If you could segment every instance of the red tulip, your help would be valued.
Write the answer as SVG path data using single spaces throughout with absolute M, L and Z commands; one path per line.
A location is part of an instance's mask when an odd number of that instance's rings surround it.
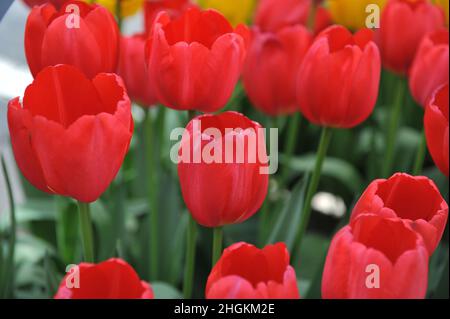
M 119 34 L 118 28 L 113 16 L 104 8 L 100 6 L 77 1 L 67 2 L 58 12 L 50 3 L 42 6 L 33 8 L 28 17 L 25 29 L 25 52 L 30 70 L 34 77 L 46 66 L 61 64 L 73 65 L 82 70 L 90 79 L 101 72 L 115 72 L 118 58 Z M 79 9 L 79 16 L 69 10 L 75 6 Z
M 167 12 L 172 19 L 175 19 L 181 16 L 187 9 L 196 6 L 189 0 L 146 0 L 144 5 L 144 9 L 145 29 L 147 34 L 150 34 L 154 22 L 158 14 L 163 11 Z
M 426 36 L 422 41 L 417 52 L 415 59 L 410 71 L 409 84 L 411 92 L 415 99 L 421 106 L 425 107 L 429 98 L 436 89 L 444 84 L 449 82 L 449 31 L 446 29 L 442 29 Z
M 81 263 L 74 268 L 64 277 L 54 298 L 57 299 L 154 299 L 152 288 L 148 283 L 141 281 L 133 268 L 127 263 L 121 259 L 113 258 L 98 264 Z
M 426 109 L 424 119 L 424 125 L 428 148 L 434 161 L 439 169 L 448 177 L 449 175 L 449 86 L 448 83 L 441 87 L 435 92 Z
M 369 213 L 391 218 L 400 218 L 413 229 L 421 235 L 428 250 L 431 255 L 439 243 L 445 228 L 448 216 L 448 205 L 442 197 L 433 181 L 424 176 L 416 177 L 401 173 L 398 173 L 386 180 L 382 179 L 373 181 L 368 187 L 355 206 L 353 210 L 351 220 L 356 219 L 359 215 Z
M 262 173 L 262 169 L 267 167 L 267 161 L 264 137 L 257 133 L 262 126 L 239 113 L 233 112 L 226 112 L 219 115 L 205 115 L 197 117 L 188 124 L 180 146 L 180 154 L 182 153 L 178 167 L 178 173 L 183 197 L 187 207 L 196 221 L 200 224 L 207 227 L 215 227 L 243 222 L 255 214 L 264 201 L 268 188 L 268 175 Z M 208 159 L 203 156 L 213 154 L 215 158 Z M 254 139 L 250 138 L 253 132 Z M 230 146 L 230 141 L 235 143 Z
M 273 245 L 269 245 L 262 249 L 259 249 L 252 245 L 242 242 L 233 245 L 225 249 L 221 257 L 213 268 L 208 278 L 206 289 L 206 298 L 211 299 L 296 299 L 300 298 L 295 272 L 292 266 L 289 265 L 289 253 L 284 243 L 278 243 Z
M 334 237 L 331 243 L 326 260 L 322 280 L 322 298 L 327 299 L 391 299 L 424 298 L 427 290 L 428 264 L 428 254 L 421 237 L 399 219 L 393 218 L 384 218 L 377 215 L 363 214 L 352 220 L 351 224 L 341 229 Z
M 127 37 L 122 37 L 121 41 L 119 63 L 117 73 L 121 76 L 125 83 L 129 95 L 131 99 L 144 106 L 150 107 L 156 103 L 156 97 L 150 82 L 150 75 L 147 69 L 144 52 L 145 50 L 145 36 L 140 34 Z
M 319 6 L 316 10 L 314 21 L 314 34 L 317 35 L 324 30 L 333 24 L 332 18 L 330 13 L 329 10 L 323 7 Z
M 284 27 L 299 24 L 305 25 L 307 22 L 311 5 L 311 0 L 260 0 L 259 4 L 256 11 L 256 15 L 254 21 L 255 25 L 259 27 L 262 31 L 269 32 L 276 32 Z
M 183 14 L 181 18 L 173 20 L 165 13 L 161 13 L 155 22 L 152 36 L 147 43 L 147 56 L 149 68 L 155 88 L 158 99 L 164 105 L 177 110 L 198 110 L 204 112 L 214 112 L 225 106 L 232 93 L 240 75 L 246 52 L 244 39 L 248 36 L 246 28 L 241 25 L 234 31 L 228 21 L 219 13 L 213 10 L 200 11 L 196 8 L 191 8 Z
M 297 108 L 296 89 L 296 82 L 298 71 L 304 56 L 312 41 L 312 37 L 308 30 L 299 24 L 298 25 L 281 29 L 278 33 L 263 33 L 257 27 L 253 31 L 253 35 L 243 72 L 243 82 L 247 93 L 253 105 L 262 111 L 270 115 L 288 114 L 295 112 Z
M 50 3 L 54 6 L 59 9 L 60 8 L 66 3 L 72 0 L 22 0 L 30 7 L 39 6 L 44 4 L 46 3 Z
M 407 74 L 412 63 L 418 47 L 422 39 L 427 33 L 435 31 L 445 26 L 444 16 L 442 11 L 437 7 L 425 0 L 390 0 L 382 12 L 378 40 L 383 62 L 387 69 L 400 74 Z
M 75 68 L 67 65 L 59 65 L 54 67 L 48 67 L 41 71 L 25 92 L 22 106 L 18 97 L 12 100 L 8 104 L 8 121 L 12 145 L 17 164 L 29 182 L 42 191 L 55 194 L 70 196 L 82 202 L 91 202 L 96 200 L 107 188 L 118 172 L 129 146 L 133 130 L 130 101 L 120 78 L 113 74 L 99 74 L 91 81 Z
M 378 48 L 372 40 L 372 31 L 363 28 L 353 36 L 348 30 L 341 26 L 331 26 L 318 36 L 304 58 L 299 72 L 298 89 L 298 102 L 301 110 L 307 119 L 317 125 L 345 128 L 351 128 L 366 120 L 373 110 L 377 99 L 380 78 L 381 66 Z

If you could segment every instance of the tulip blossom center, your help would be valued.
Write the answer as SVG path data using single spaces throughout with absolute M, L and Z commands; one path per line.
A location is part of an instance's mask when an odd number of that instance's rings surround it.
M 49 7 L 44 8 L 41 14 L 46 18 L 45 21 L 47 21 L 47 25 L 49 25 L 56 19 L 67 14 L 75 14 L 80 16 L 80 18 L 86 18 L 93 10 L 97 8 L 96 4 L 91 6 L 87 3 L 79 1 L 71 1 L 64 4 L 59 11 L 55 12 L 53 8 Z M 74 6 L 76 6 L 76 10 L 74 12 Z
M 402 0 L 400 1 L 408 5 L 414 10 L 420 5 L 424 3 L 426 1 L 424 0 Z
M 382 253 L 393 263 L 406 251 L 415 249 L 417 238 L 413 231 L 405 227 L 399 227 L 394 223 L 402 223 L 398 220 L 396 221 L 389 219 L 385 219 L 374 216 L 369 218 L 360 218 L 356 220 L 353 226 L 353 230 L 354 240 L 362 244 L 368 248 L 371 248 Z
M 373 36 L 373 32 L 368 29 L 362 29 L 353 35 L 351 32 L 344 28 L 337 27 L 331 29 L 327 35 L 330 53 L 333 53 L 341 50 L 349 46 L 358 46 L 362 50 L 364 50 L 365 46 L 372 41 Z
M 385 207 L 392 209 L 396 214 L 400 218 L 413 220 L 424 219 L 428 222 L 440 208 L 442 200 L 437 190 L 425 179 L 403 178 L 399 175 L 398 175 L 380 184 L 376 194 L 380 197 L 383 202 Z M 388 240 L 394 242 L 391 238 Z
M 449 119 L 449 110 L 448 103 L 449 98 L 448 89 L 446 90 L 441 90 L 437 93 L 433 102 L 431 103 L 435 106 L 438 107 L 440 111 L 447 121 L 448 123 Z
M 248 246 L 241 246 L 223 260 L 222 271 L 222 277 L 235 275 L 244 278 L 256 288 L 259 283 L 265 283 L 272 281 L 283 284 L 284 274 L 289 264 L 284 255 L 283 251 L 272 246 L 270 249 L 256 250 Z M 270 254 L 279 254 L 279 258 L 270 257 Z
M 163 28 L 168 45 L 173 45 L 180 42 L 184 42 L 189 44 L 196 42 L 201 44 L 208 48 L 211 48 L 215 41 L 221 36 L 228 33 L 232 33 L 233 29 L 229 22 L 223 17 L 211 10 L 203 11 L 194 8 L 188 10 L 185 14 L 167 24 Z
M 449 45 L 449 39 L 448 32 L 445 28 L 440 31 L 432 33 L 429 37 L 430 38 L 434 45 Z
M 56 69 L 50 67 L 43 70 L 37 77 L 34 83 L 30 85 L 27 89 L 23 103 L 24 109 L 30 111 L 33 116 L 39 115 L 67 127 L 84 115 L 96 115 L 102 113 L 114 114 L 116 110 L 117 104 L 124 96 L 123 88 L 119 87 L 113 77 L 103 76 L 99 76 L 92 81 L 88 80 L 81 72 L 73 72 L 71 68 L 64 68 L 58 73 Z M 108 92 L 100 94 L 99 89 L 105 89 L 101 92 Z M 68 77 L 69 72 L 74 74 Z

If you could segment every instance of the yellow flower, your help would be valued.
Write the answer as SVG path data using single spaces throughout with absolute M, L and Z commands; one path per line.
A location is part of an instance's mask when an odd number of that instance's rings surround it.
M 139 11 L 142 7 L 145 0 L 95 0 L 95 2 L 103 6 L 108 9 L 111 13 L 115 14 L 116 13 L 116 9 L 117 1 L 121 1 L 121 13 L 122 17 L 132 16 L 133 15 Z M 84 1 L 89 2 L 94 2 L 91 0 L 92 1 L 86 0 Z
M 245 23 L 249 22 L 252 17 L 255 8 L 256 0 L 197 0 L 197 2 L 201 7 L 206 9 L 211 8 L 215 9 L 219 11 L 228 19 L 231 24 L 235 26 L 240 23 Z
M 434 2 L 435 4 L 443 9 L 445 13 L 447 27 L 449 24 L 449 0 L 434 0 Z
M 366 19 L 370 13 L 366 13 L 366 7 L 371 4 L 377 4 L 380 8 L 380 14 L 387 1 L 388 0 L 328 0 L 327 2 L 329 10 L 331 14 L 332 18 L 335 23 L 343 25 L 350 29 L 356 30 L 362 28 L 366 26 Z

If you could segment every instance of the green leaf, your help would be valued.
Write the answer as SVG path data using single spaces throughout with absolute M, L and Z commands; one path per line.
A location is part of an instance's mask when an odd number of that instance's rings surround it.
M 52 298 L 55 294 L 58 288 L 59 283 L 56 275 L 57 273 L 54 266 L 50 256 L 48 252 L 46 252 L 44 259 L 44 267 L 46 283 L 47 293 L 50 298 Z
M 174 287 L 166 283 L 162 282 L 153 282 L 151 284 L 154 294 L 155 299 L 181 299 L 182 297 L 182 293 Z
M 282 209 L 276 218 L 275 226 L 269 236 L 268 243 L 274 243 L 280 241 L 285 242 L 289 250 L 293 245 L 300 220 L 300 213 L 303 206 L 308 177 L 305 177 L 297 183 Z
M 339 181 L 353 193 L 359 193 L 364 184 L 363 179 L 356 168 L 350 163 L 340 159 L 331 157 L 326 157 L 323 164 L 322 173 L 323 176 L 327 176 L 335 179 Z M 289 160 L 282 154 L 280 157 L 280 163 L 289 167 L 292 171 L 303 174 L 309 172 L 313 171 L 316 159 L 316 154 L 309 154 L 298 157 L 293 157 Z
M 449 297 L 449 263 L 448 246 L 442 243 L 436 250 L 431 258 L 430 262 L 429 271 L 429 277 L 428 292 L 427 294 L 429 298 L 436 298 L 440 299 Z
M 78 208 L 75 202 L 69 199 L 62 197 L 56 197 L 55 199 L 57 203 L 57 214 L 56 231 L 57 245 L 59 256 L 64 264 L 69 264 L 75 262 L 80 255 L 79 234 L 79 219 Z

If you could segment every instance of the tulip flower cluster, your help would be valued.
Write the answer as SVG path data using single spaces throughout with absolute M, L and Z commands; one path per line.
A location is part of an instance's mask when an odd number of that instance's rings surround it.
M 66 209 L 56 225 L 60 263 L 72 263 L 51 295 L 56 299 L 152 299 L 159 296 L 157 288 L 162 280 L 181 287 L 186 299 L 203 291 L 206 299 L 296 299 L 310 295 L 300 291 L 305 251 L 312 250 L 305 239 L 312 229 L 310 222 L 321 208 L 318 190 L 331 179 L 339 179 L 352 192 L 341 196 L 355 203 L 335 234 L 327 234 L 330 243 L 324 264 L 314 276 L 321 277 L 321 297 L 325 299 L 399 299 L 428 297 L 431 256 L 449 245 L 444 235 L 448 220 L 448 205 L 436 179 L 449 181 L 449 35 L 443 3 L 424 0 L 323 1 L 303 0 L 203 0 L 43 1 L 23 0 L 30 8 L 25 27 L 24 51 L 32 79 L 21 97 L 11 98 L 6 109 L 11 145 L 18 168 L 33 187 L 47 194 L 58 195 L 69 206 L 78 204 L 81 250 L 67 236 Z M 413 146 L 416 158 L 411 171 L 409 153 L 399 154 L 402 125 L 418 127 L 417 144 Z M 14 271 L 15 206 L 12 202 L 12 234 L 9 263 L 0 274 L 0 298 L 10 285 L 8 274 Z M 281 174 L 270 175 L 271 160 L 279 158 L 272 146 L 272 127 L 282 132 Z M 205 248 L 198 257 L 195 251 L 206 239 L 211 235 L 211 262 L 206 263 L 207 281 L 195 282 L 197 272 L 204 270 Z M 143 9 L 142 30 L 133 34 L 124 34 L 121 23 Z M 422 107 L 419 124 L 406 121 L 407 94 Z M 368 6 L 379 8 L 379 28 L 371 29 L 367 22 Z M 309 152 L 311 136 L 318 144 L 316 156 L 298 156 L 298 151 Z M 368 157 L 353 166 L 337 156 L 357 157 L 361 153 Z M 178 143 L 169 151 L 165 140 L 172 140 L 178 128 L 183 130 Z M 359 137 L 338 143 L 336 139 L 354 134 Z M 3 261 L 3 239 L 0 235 L 0 267 Z M 400 155 L 408 162 L 405 166 L 395 165 Z M 323 189 L 341 191 L 333 182 Z M 134 201 L 145 202 L 134 214 Z M 365 164 L 369 167 L 366 178 L 360 177 Z M 130 185 L 139 180 L 135 197 Z M 235 229 L 246 226 L 244 236 Z M 431 170 L 422 173 L 425 161 Z M 308 127 L 299 124 L 306 118 Z M 300 172 L 306 178 L 297 181 Z M 166 164 L 169 155 L 174 163 Z

